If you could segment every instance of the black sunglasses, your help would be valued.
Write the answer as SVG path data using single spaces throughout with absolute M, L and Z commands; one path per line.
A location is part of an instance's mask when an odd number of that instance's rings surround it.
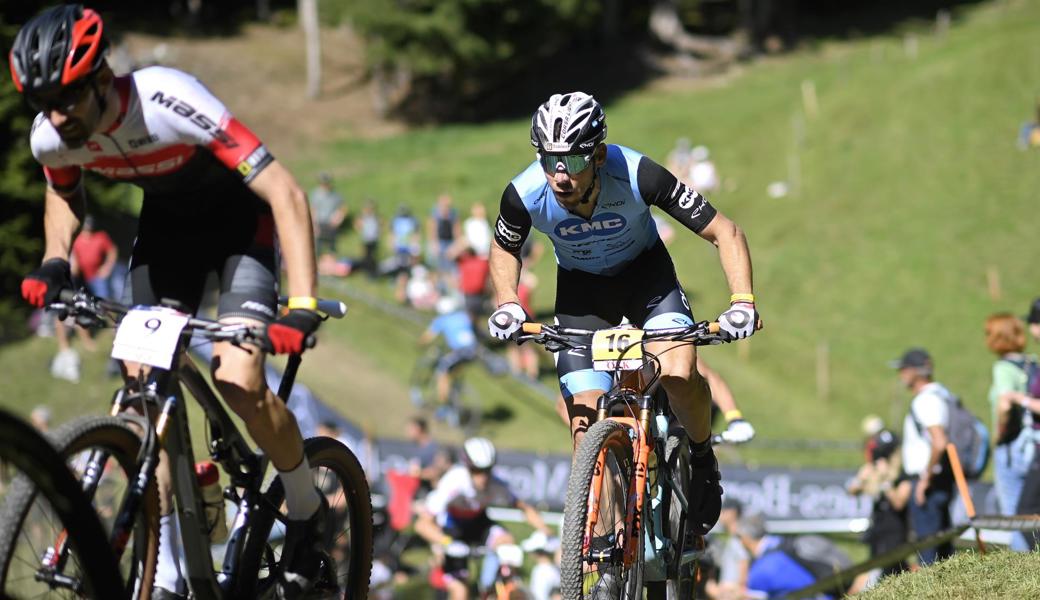
M 87 79 L 75 84 L 66 86 L 56 93 L 43 95 L 33 94 L 26 94 L 26 100 L 33 109 L 44 112 L 55 111 L 66 113 L 72 112 L 84 99 L 90 89 L 90 83 Z

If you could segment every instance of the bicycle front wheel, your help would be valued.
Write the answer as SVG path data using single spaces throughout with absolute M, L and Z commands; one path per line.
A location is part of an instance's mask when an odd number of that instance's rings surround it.
M 28 424 L 7 412 L 0 409 L 0 462 L 13 465 L 28 483 L 17 483 L 5 498 L 8 503 L 18 504 L 17 495 L 36 491 L 40 510 L 55 517 L 65 529 L 71 549 L 63 574 L 75 574 L 71 579 L 90 598 L 125 598 L 125 590 L 116 568 L 115 560 L 107 545 L 107 538 L 92 507 L 64 462 L 47 440 Z M 10 548 L 18 542 L 18 533 L 8 526 L 11 522 L 0 512 L 0 556 L 11 555 Z M 0 575 L 0 597 L 12 597 L 16 587 L 21 592 L 22 584 L 15 581 L 8 587 L 6 572 Z M 53 568 L 45 573 L 56 573 L 59 569 Z M 73 589 L 63 588 L 71 597 Z
M 304 448 L 313 476 L 315 486 L 325 497 L 330 507 L 327 531 L 332 532 L 326 544 L 326 562 L 323 575 L 316 584 L 314 593 L 323 598 L 353 599 L 367 597 L 371 571 L 373 544 L 371 497 L 366 477 L 356 457 L 345 445 L 332 438 L 319 437 L 305 440 Z M 243 572 L 255 573 L 256 594 L 261 596 L 274 585 L 280 566 L 281 548 L 278 544 L 285 537 L 284 492 L 280 478 L 274 478 L 264 496 L 266 507 L 281 507 L 282 515 L 259 515 L 249 532 L 242 558 Z
M 642 598 L 643 535 L 639 535 L 636 540 L 627 543 L 639 543 L 636 562 L 626 567 L 623 563 L 624 547 L 630 533 L 625 530 L 627 505 L 635 465 L 628 427 L 614 420 L 604 420 L 590 427 L 577 450 L 568 484 L 562 537 L 561 586 L 565 600 L 578 600 L 583 598 L 633 600 Z M 593 512 L 598 513 L 590 536 L 585 536 Z
M 36 597 L 57 594 L 61 588 L 53 584 L 55 575 L 67 576 L 73 580 L 84 578 L 86 565 L 72 556 L 58 563 L 62 569 L 48 577 L 46 573 L 55 569 L 45 566 L 42 559 L 55 542 L 62 539 L 65 527 L 49 504 L 37 502 L 40 490 L 29 478 L 21 477 L 15 481 L 0 513 L 0 538 L 8 543 L 0 544 L 0 579 L 4 586 L 1 593 L 11 597 Z M 86 417 L 67 424 L 54 432 L 51 441 L 77 480 L 88 471 L 100 477 L 97 487 L 85 494 L 93 504 L 105 533 L 102 539 L 94 540 L 93 544 L 106 545 L 125 492 L 137 476 L 137 460 L 141 439 L 126 422 L 116 417 Z M 118 565 L 120 575 L 133 598 L 146 599 L 150 596 L 158 551 L 158 529 L 159 507 L 157 489 L 154 480 L 147 489 L 126 548 Z M 72 597 L 80 597 L 70 590 L 60 590 Z

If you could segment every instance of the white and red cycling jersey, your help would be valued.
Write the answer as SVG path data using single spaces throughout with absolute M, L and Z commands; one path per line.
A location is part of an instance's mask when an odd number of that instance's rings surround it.
M 114 79 L 119 101 L 119 116 L 107 130 L 91 135 L 82 147 L 69 148 L 43 113 L 37 116 L 32 129 L 31 144 L 33 155 L 43 166 L 49 185 L 59 192 L 72 191 L 80 184 L 84 167 L 110 179 L 132 182 L 151 194 L 183 197 L 199 191 L 248 182 L 273 160 L 262 142 L 232 115 L 220 100 L 193 76 L 172 68 L 153 66 Z
M 445 473 L 425 499 L 425 507 L 437 520 L 442 527 L 449 519 L 456 521 L 465 521 L 479 518 L 484 516 L 489 506 L 514 507 L 517 503 L 517 497 L 511 492 L 507 483 L 492 473 L 484 490 L 478 491 L 473 484 L 472 477 L 465 466 L 456 465 Z

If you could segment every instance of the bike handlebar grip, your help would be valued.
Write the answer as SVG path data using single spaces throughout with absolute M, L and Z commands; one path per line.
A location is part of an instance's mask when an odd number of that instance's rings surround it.
M 320 312 L 324 313 L 333 318 L 339 319 L 344 317 L 346 314 L 348 309 L 347 305 L 343 302 L 336 300 L 319 299 L 317 308 Z
M 721 330 L 719 322 L 712 322 L 708 324 L 708 332 L 711 334 L 718 334 Z
M 66 303 L 71 303 L 75 301 L 76 294 L 77 292 L 73 289 L 67 288 L 59 290 L 58 298 L 59 302 Z
M 308 349 L 314 348 L 317 342 L 316 336 L 312 334 L 307 336 L 304 341 L 304 346 Z
M 538 323 L 524 322 L 522 325 L 522 329 L 523 333 L 537 335 L 542 333 L 542 324 Z

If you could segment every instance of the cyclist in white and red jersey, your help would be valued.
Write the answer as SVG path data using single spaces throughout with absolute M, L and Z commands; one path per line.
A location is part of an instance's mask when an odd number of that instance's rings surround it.
M 426 497 L 424 504 L 418 513 L 415 529 L 442 557 L 442 566 L 450 600 L 465 600 L 468 596 L 468 555 L 452 556 L 454 545 L 479 546 L 487 549 L 479 580 L 481 589 L 486 589 L 493 581 L 498 565 L 494 549 L 501 545 L 514 543 L 512 535 L 488 516 L 487 509 L 491 506 L 520 509 L 531 526 L 547 535 L 552 534 L 537 511 L 514 495 L 506 482 L 491 472 L 496 462 L 497 453 L 493 444 L 489 439 L 476 437 L 465 440 L 462 450 L 463 463 L 450 468 Z
M 275 353 L 299 353 L 320 322 L 316 309 L 314 244 L 306 196 L 286 169 L 273 158 L 261 141 L 194 77 L 173 69 L 152 66 L 117 78 L 104 59 L 108 48 L 100 15 L 79 5 L 61 5 L 46 10 L 21 27 L 9 56 L 13 82 L 31 107 L 39 111 L 31 133 L 32 152 L 43 168 L 48 184 L 45 194 L 45 252 L 42 265 L 24 279 L 21 292 L 29 303 L 39 307 L 55 301 L 60 290 L 71 287 L 68 261 L 70 245 L 84 213 L 83 169 L 88 169 L 110 179 L 134 183 L 145 191 L 124 297 L 128 304 L 157 304 L 163 297 L 178 301 L 191 313 L 198 309 L 207 275 L 215 271 L 221 283 L 218 316 L 222 321 L 265 324 Z M 280 473 L 285 488 L 289 522 L 277 592 L 279 598 L 301 597 L 312 585 L 319 572 L 327 508 L 314 486 L 295 418 L 268 388 L 263 377 L 263 353 L 224 344 L 214 346 L 212 369 L 217 388 Z M 160 561 L 153 598 L 179 598 L 187 594 L 174 545 L 178 539 L 164 458 L 160 470 L 162 521 Z M 290 311 L 280 318 L 277 313 L 278 274 L 276 240 L 286 264 Z M 139 365 L 127 364 L 128 376 L 135 376 Z
M 733 340 L 753 335 L 757 318 L 752 285 L 752 265 L 743 229 L 715 209 L 705 198 L 648 157 L 632 149 L 605 142 L 608 127 L 601 104 L 584 92 L 551 95 L 533 114 L 529 140 L 536 149 L 536 159 L 508 183 L 503 193 L 490 256 L 490 270 L 498 307 L 488 320 L 490 335 L 503 340 L 515 336 L 527 318 L 517 296 L 521 249 L 533 227 L 546 234 L 553 244 L 558 263 L 556 317 L 560 326 L 596 330 L 618 325 L 625 319 L 646 330 L 693 325 L 692 311 L 649 210 L 654 205 L 718 249 L 720 262 L 732 293 L 730 307 L 718 317 L 724 339 Z M 717 521 L 721 507 L 720 475 L 710 442 L 711 391 L 697 368 L 697 356 L 693 345 L 671 342 L 654 342 L 647 347 L 661 359 L 661 382 L 672 410 L 691 440 L 693 497 L 689 503 L 694 533 L 706 534 Z M 575 447 L 594 418 L 597 398 L 612 387 L 610 373 L 593 370 L 591 355 L 579 349 L 556 353 L 557 368 Z

